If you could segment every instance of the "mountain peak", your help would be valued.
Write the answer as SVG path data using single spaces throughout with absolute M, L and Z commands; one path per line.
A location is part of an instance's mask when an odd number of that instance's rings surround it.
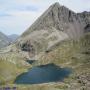
M 75 40 L 82 36 L 83 35 L 85 30 L 84 28 L 86 19 L 82 19 L 85 18 L 80 16 L 79 15 L 71 10 L 64 6 L 62 6 L 57 2 L 56 2 L 47 9 L 33 24 L 20 36 L 22 37 L 19 37 L 17 41 L 17 45 L 22 49 L 20 50 L 29 50 L 30 48 L 35 51 L 38 52 L 42 52 L 43 50 L 45 51 L 49 51 L 55 46 L 61 42 L 61 41 L 69 39 L 75 39 Z M 89 26 L 88 24 L 86 27 L 85 26 L 87 32 L 90 31 Z M 34 46 L 34 50 L 33 48 Z
M 60 7 L 60 6 L 59 2 L 55 2 L 52 6 L 53 6 L 56 7 L 54 6 Z
M 28 32 L 32 32 L 34 30 L 39 30 L 46 29 L 44 30 L 48 29 L 52 29 L 52 27 L 54 27 L 59 30 L 61 30 L 61 26 L 63 26 L 59 23 L 62 23 L 63 20 L 64 22 L 68 21 L 68 16 L 70 15 L 68 15 L 70 10 L 67 8 L 63 6 L 62 6 L 57 2 L 53 4 L 38 18 L 28 29 L 28 30 L 23 33 L 22 36 L 26 36 L 30 33 Z
M 22 35 L 22 37 L 26 37 L 30 35 L 30 33 L 34 31 L 45 30 L 52 30 L 52 28 L 55 28 L 57 30 L 67 32 L 71 38 L 75 35 L 75 38 L 77 35 L 72 32 L 75 32 L 79 31 L 83 28 L 80 27 L 82 27 L 81 22 L 78 21 L 80 21 L 79 18 L 76 13 L 64 6 L 62 6 L 57 2 L 53 4 L 38 18 L 30 27 L 29 27 L 27 31 L 25 31 Z M 77 31 L 76 30 L 74 27 L 77 27 Z M 73 24 L 72 27 L 69 25 Z M 73 33 L 74 35 L 70 34 Z M 78 27 L 76 26 L 77 24 L 78 26 Z

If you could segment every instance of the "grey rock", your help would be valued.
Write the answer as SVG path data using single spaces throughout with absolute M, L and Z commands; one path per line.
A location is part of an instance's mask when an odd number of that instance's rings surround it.
M 30 40 L 34 46 L 32 46 L 36 48 L 35 49 L 38 53 L 44 51 L 48 51 L 50 50 L 62 41 L 64 40 L 71 39 L 76 39 L 80 38 L 84 34 L 90 31 L 90 23 L 89 25 L 90 17 L 90 13 L 86 12 L 80 13 L 76 13 L 71 10 L 70 10 L 64 6 L 62 6 L 58 3 L 56 3 L 52 5 L 35 21 L 26 31 L 25 31 L 17 41 L 17 42 L 19 46 L 23 44 L 27 43 L 28 40 Z M 39 52 L 38 50 L 39 48 Z

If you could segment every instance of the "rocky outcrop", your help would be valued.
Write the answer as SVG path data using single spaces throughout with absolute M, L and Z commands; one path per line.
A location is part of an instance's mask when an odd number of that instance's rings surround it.
M 77 39 L 79 38 L 84 34 L 90 31 L 90 14 L 87 12 L 80 13 L 76 13 L 70 10 L 64 6 L 60 6 L 60 4 L 58 3 L 56 3 L 52 5 L 35 21 L 36 22 L 32 24 L 21 36 L 17 41 L 17 43 L 22 44 L 23 41 L 23 43 L 27 43 L 28 40 L 32 41 L 33 46 L 34 44 L 35 50 L 36 52 L 37 50 L 37 54 L 38 53 L 51 50 L 54 47 L 60 43 L 61 41 L 69 39 Z M 26 45 L 28 44 L 24 44 Z
M 90 12 L 85 12 L 87 11 L 80 13 L 77 14 L 79 17 L 80 15 L 81 21 L 82 22 L 84 27 L 84 31 L 85 33 L 90 32 Z
M 41 29 L 46 30 L 48 30 L 53 28 L 53 27 L 58 30 L 61 31 L 62 31 L 68 34 L 68 35 L 71 39 L 72 37 L 75 38 L 78 36 L 78 37 L 82 34 L 83 30 L 84 29 L 83 24 L 80 17 L 74 12 L 63 6 L 60 6 L 59 3 L 57 3 L 53 4 L 52 6 L 50 6 L 48 10 L 46 10 L 44 14 L 37 19 L 35 23 L 31 25 L 29 29 L 22 34 L 22 37 L 26 37 L 28 35 L 32 32 L 36 30 L 43 30 Z

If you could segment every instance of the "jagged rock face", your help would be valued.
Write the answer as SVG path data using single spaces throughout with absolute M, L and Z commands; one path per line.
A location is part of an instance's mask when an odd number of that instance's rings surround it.
M 81 22 L 85 24 L 83 25 L 84 27 L 84 32 L 87 33 L 85 32 L 90 32 L 90 12 L 86 12 L 86 11 L 82 13 L 78 13 L 78 17 L 79 15 L 81 18 Z
M 85 11 L 85 12 L 80 13 L 76 14 L 79 15 L 87 25 L 88 24 L 90 23 L 90 12 Z
M 77 39 L 83 35 L 84 33 L 88 32 L 90 28 L 90 24 L 89 23 L 87 24 L 90 20 L 90 15 L 86 13 L 78 13 L 78 14 L 74 12 L 63 6 L 60 6 L 59 3 L 57 3 L 53 4 L 53 5 L 49 7 L 49 9 L 45 11 L 45 12 L 42 16 L 38 18 L 34 24 L 33 23 L 29 29 L 24 32 L 18 40 L 17 43 L 21 44 L 22 42 L 23 44 L 27 43 L 28 40 L 31 40 L 35 48 L 36 51 L 37 49 L 37 52 L 46 51 L 50 50 L 62 41 L 64 40 L 71 39 Z
M 61 6 L 57 3 L 53 4 L 55 5 L 50 6 L 50 7 L 37 21 L 25 32 L 24 32 L 22 36 L 24 37 L 30 34 L 31 33 L 27 33 L 29 32 L 37 30 L 41 30 L 43 29 L 47 30 L 48 29 L 52 29 L 53 27 L 58 30 L 62 31 L 68 34 L 70 38 L 71 37 L 72 39 L 72 37 L 76 38 L 74 37 L 80 36 L 80 35 L 83 30 L 81 29 L 83 29 L 83 25 L 80 21 L 80 17 L 76 16 L 78 15 L 72 11 L 71 11 L 67 8 L 63 6 Z

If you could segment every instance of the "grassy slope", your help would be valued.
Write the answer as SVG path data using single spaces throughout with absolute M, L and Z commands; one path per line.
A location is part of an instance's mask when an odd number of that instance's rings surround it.
M 67 65 L 72 66 L 73 66 L 77 64 L 87 64 L 89 62 L 90 56 L 89 58 L 90 52 L 90 46 L 89 48 L 90 44 L 90 34 L 87 34 L 79 40 L 77 41 L 70 40 L 68 41 L 64 41 L 60 43 L 62 44 L 59 45 L 53 50 L 47 53 L 48 52 L 44 53 L 42 53 L 44 54 L 40 57 L 38 62 L 35 63 L 37 64 L 41 64 L 54 63 L 58 65 L 65 66 L 65 65 L 69 66 Z
M 26 70 L 32 66 L 29 65 L 25 62 L 23 57 L 17 53 L 13 52 L 14 53 L 10 52 L 7 52 L 9 53 L 4 54 L 6 53 L 2 54 L 0 54 L 0 82 L 1 86 L 3 84 L 8 84 L 13 83 L 14 79 L 15 81 L 16 76 L 17 76 L 22 73 L 26 71 L 28 71 Z
M 65 79 L 63 83 L 51 83 L 47 84 L 33 85 L 15 85 L 17 88 L 17 90 L 33 90 L 31 89 L 36 90 L 81 90 L 79 89 L 83 90 L 83 88 L 86 88 L 86 86 L 85 86 L 83 81 L 86 81 L 87 79 L 86 77 L 89 73 L 90 75 L 90 34 L 87 34 L 79 40 L 77 41 L 69 40 L 71 41 L 64 41 L 59 45 L 55 47 L 57 48 L 53 48 L 55 49 L 47 53 L 44 53 L 36 63 L 34 63 L 34 65 L 38 65 L 50 63 L 54 63 L 62 67 L 68 67 L 72 68 L 74 72 L 71 74 L 69 78 Z M 3 64 L 0 66 L 6 66 L 8 67 L 4 68 L 5 70 L 2 69 L 2 71 L 8 70 L 7 69 L 11 71 L 11 74 L 14 74 L 16 77 L 16 73 L 12 72 L 12 69 L 10 68 L 14 68 L 13 71 L 17 72 L 21 72 L 25 70 L 22 70 L 22 67 L 16 67 L 16 65 L 11 65 L 9 62 L 8 65 Z M 85 80 L 79 78 L 83 75 L 85 78 Z M 86 89 L 84 90 L 89 90 L 90 89 Z M 14 59 L 16 57 L 15 55 Z M 87 81 L 86 84 L 88 83 Z M 1 74 L 0 76 L 1 78 Z M 12 86 L 11 84 L 10 86 Z

